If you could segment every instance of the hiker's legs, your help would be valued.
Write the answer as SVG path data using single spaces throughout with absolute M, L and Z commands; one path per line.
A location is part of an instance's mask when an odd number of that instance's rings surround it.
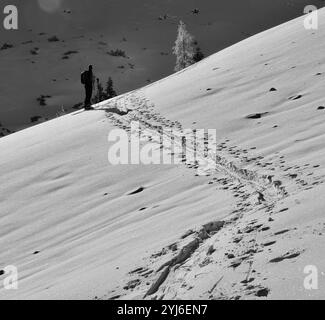
M 84 106 L 87 106 L 89 99 L 88 94 L 88 90 L 86 86 L 85 87 L 85 95 Z
M 92 91 L 92 87 L 88 86 L 85 86 L 86 95 L 85 102 L 85 106 L 90 106 L 91 104 Z

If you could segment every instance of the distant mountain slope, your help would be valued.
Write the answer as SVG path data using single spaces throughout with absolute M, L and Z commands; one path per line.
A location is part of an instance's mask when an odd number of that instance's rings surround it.
M 175 40 L 178 21 L 182 19 L 187 23 L 189 31 L 196 37 L 202 50 L 207 56 L 245 38 L 302 14 L 304 6 L 311 3 L 306 0 L 284 1 L 252 0 L 244 2 L 232 1 L 221 1 L 178 0 L 177 2 L 144 0 L 121 0 L 117 1 L 97 0 L 95 5 L 90 1 L 63 0 L 56 11 L 49 13 L 40 9 L 39 1 L 16 2 L 19 12 L 19 30 L 10 32 L 0 27 L 0 49 L 4 46 L 5 50 L 0 50 L 0 73 L 6 75 L 5 81 L 0 82 L 0 120 L 6 128 L 16 131 L 36 124 L 30 119 L 39 117 L 41 122 L 53 118 L 62 106 L 70 113 L 74 106 L 83 101 L 84 93 L 79 81 L 79 74 L 90 64 L 94 64 L 96 74 L 103 83 L 111 76 L 118 92 L 123 93 L 155 81 L 172 73 L 175 61 L 171 53 L 171 49 Z M 107 52 L 117 49 L 124 50 L 129 59 L 111 57 Z M 37 99 L 43 95 L 51 97 L 45 100 L 46 105 L 40 105 Z M 316 0 L 312 3 L 319 7 L 323 6 L 323 1 Z

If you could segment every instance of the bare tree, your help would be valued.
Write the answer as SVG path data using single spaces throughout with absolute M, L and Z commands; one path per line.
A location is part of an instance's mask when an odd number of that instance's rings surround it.
M 185 24 L 181 20 L 178 27 L 178 35 L 176 40 L 175 45 L 173 48 L 173 54 L 176 55 L 176 62 L 175 71 L 179 71 L 195 63 L 194 59 L 195 51 L 195 44 L 194 46 L 195 41 L 193 36 L 188 32 Z

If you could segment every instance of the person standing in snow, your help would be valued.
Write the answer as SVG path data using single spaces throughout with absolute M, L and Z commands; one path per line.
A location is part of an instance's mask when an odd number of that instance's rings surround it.
M 93 89 L 95 81 L 95 77 L 93 73 L 93 68 L 91 64 L 88 69 L 81 74 L 81 83 L 84 85 L 85 89 L 86 96 L 84 104 L 85 109 L 88 110 L 92 109 L 91 105 L 91 101 Z

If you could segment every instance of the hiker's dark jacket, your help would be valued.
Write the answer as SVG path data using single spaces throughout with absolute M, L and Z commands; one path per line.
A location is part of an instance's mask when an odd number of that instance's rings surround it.
M 87 87 L 89 87 L 93 88 L 95 83 L 95 77 L 91 71 L 86 71 L 85 74 L 85 79 L 84 77 L 85 83 L 83 84 Z

